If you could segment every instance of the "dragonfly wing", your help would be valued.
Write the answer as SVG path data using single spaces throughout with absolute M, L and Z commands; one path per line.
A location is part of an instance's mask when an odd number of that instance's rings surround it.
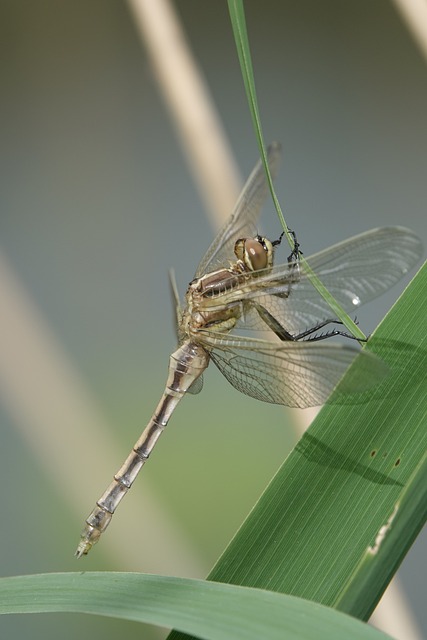
M 360 393 L 373 387 L 384 378 L 388 371 L 386 365 L 374 355 L 366 351 L 361 351 L 351 346 L 334 344 L 301 342 L 274 343 L 261 340 L 253 340 L 244 338 L 234 339 L 224 337 L 211 353 L 211 359 L 230 383 L 239 391 L 262 401 L 300 408 L 306 408 L 323 404 L 328 398 L 348 368 L 358 356 L 360 361 L 340 387 L 340 398 L 345 397 L 348 402 L 348 394 Z
M 176 280 L 175 273 L 174 269 L 169 269 L 169 284 L 171 297 L 175 312 L 174 317 L 174 326 L 176 335 L 179 342 L 179 327 L 182 315 L 182 310 L 180 302 Z
M 423 254 L 423 247 L 419 238 L 410 230 L 403 227 L 384 227 L 371 230 L 348 239 L 312 256 L 308 261 L 311 267 L 321 279 L 325 279 L 335 291 L 334 296 L 339 296 L 338 290 L 342 290 L 341 299 L 343 304 L 349 307 L 359 306 L 379 296 L 399 281 L 421 258 Z M 360 298 L 359 304 L 355 298 Z
M 187 391 L 189 393 L 194 395 L 199 394 L 203 387 L 203 374 L 202 374 L 197 378 L 196 378 Z
M 420 259 L 423 253 L 422 243 L 414 233 L 402 227 L 392 227 L 371 230 L 333 246 L 307 259 L 309 265 L 346 312 L 353 314 L 363 304 L 379 296 L 399 281 Z M 301 264 L 298 277 L 296 270 L 285 264 L 275 267 L 270 271 L 253 279 L 253 286 L 246 289 L 243 293 L 233 292 L 230 296 L 231 303 L 235 298 L 245 301 L 246 307 L 253 305 L 261 305 L 284 327 L 291 333 L 302 331 L 332 317 L 333 313 L 328 304 L 312 285 Z M 266 325 L 261 322 L 256 323 L 254 309 L 240 320 L 239 326 L 249 328 L 265 329 Z
M 197 278 L 220 266 L 226 266 L 229 259 L 235 259 L 233 253 L 235 242 L 240 238 L 256 236 L 257 231 L 255 226 L 262 206 L 267 196 L 269 187 L 261 159 L 252 172 L 240 195 L 232 215 L 217 235 L 197 268 L 195 276 Z M 272 143 L 267 150 L 267 157 L 272 177 L 276 176 L 280 160 L 281 148 L 279 143 Z

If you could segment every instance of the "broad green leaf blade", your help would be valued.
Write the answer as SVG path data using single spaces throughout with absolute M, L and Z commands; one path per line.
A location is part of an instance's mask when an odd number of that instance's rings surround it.
M 424 462 L 427 442 L 426 416 L 427 412 L 426 376 L 427 370 L 427 265 L 423 266 L 367 345 L 389 364 L 392 373 L 360 404 L 329 405 L 324 407 L 270 484 L 210 574 L 208 579 L 257 587 L 294 595 L 342 609 L 363 619 L 370 616 L 385 588 L 426 519 L 427 503 L 427 466 Z M 268 425 L 265 426 L 265 446 L 268 446 Z M 169 638 L 183 637 L 173 632 Z
M 274 187 L 268 164 L 258 105 L 254 76 L 245 19 L 243 0 L 228 0 L 229 12 L 243 79 L 254 128 L 268 181 L 271 194 L 279 219 L 283 228 L 289 244 L 292 249 L 294 248 L 294 240 L 285 221 Z M 302 255 L 301 261 L 313 285 L 331 308 L 333 317 L 338 317 L 352 335 L 360 340 L 365 340 L 366 336 L 342 308 L 322 283 L 306 262 Z
M 65 573 L 22 576 L 0 579 L 0 613 L 81 612 L 120 618 L 168 627 L 174 626 L 205 640 L 283 640 L 286 636 L 296 640 L 310 640 L 315 637 L 331 640 L 384 640 L 389 637 L 351 617 L 311 602 L 275 593 L 203 581 L 130 573 L 95 572 L 91 573 Z
M 427 501 L 426 496 L 427 474 L 427 457 L 425 453 L 423 459 L 415 471 L 400 499 L 387 521 L 380 530 L 374 544 L 368 549 L 355 570 L 357 580 L 349 581 L 347 590 L 345 590 L 335 606 L 341 611 L 351 612 L 355 617 L 366 619 L 366 594 L 373 591 L 381 593 L 395 571 L 397 564 L 384 562 L 381 567 L 376 557 L 380 553 L 387 557 L 394 558 L 394 563 L 398 563 L 400 558 L 404 556 L 411 540 L 415 538 L 418 532 L 412 524 L 418 522 L 420 531 L 427 517 Z M 396 519 L 397 512 L 400 511 L 400 517 Z

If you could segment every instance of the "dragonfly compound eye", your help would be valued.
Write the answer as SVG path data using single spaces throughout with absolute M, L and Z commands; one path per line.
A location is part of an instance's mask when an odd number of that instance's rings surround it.
M 256 238 L 247 238 L 244 243 L 244 251 L 243 260 L 247 268 L 251 271 L 255 271 L 267 268 L 272 266 L 273 254 L 273 249 L 270 241 L 258 235 Z

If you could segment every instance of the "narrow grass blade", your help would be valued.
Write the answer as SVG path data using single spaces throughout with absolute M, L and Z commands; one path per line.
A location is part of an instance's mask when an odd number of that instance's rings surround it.
M 358 404 L 329 405 L 324 407 L 270 484 L 210 574 L 208 579 L 267 589 L 295 595 L 343 610 L 364 620 L 368 619 L 391 578 L 426 520 L 427 512 L 427 466 L 425 459 L 427 444 L 427 402 L 426 385 L 427 363 L 427 264 L 421 270 L 383 321 L 367 346 L 386 361 L 390 368 L 390 375 Z M 173 632 L 169 639 L 183 637 Z
M 243 79 L 254 128 L 267 177 L 273 201 L 280 221 L 290 246 L 294 249 L 294 240 L 285 221 L 278 199 L 275 192 L 271 175 L 268 166 L 264 139 L 262 130 L 257 98 L 246 24 L 243 2 L 242 0 L 228 0 L 228 6 Z M 365 340 L 366 337 L 361 330 L 345 312 L 311 269 L 302 256 L 301 261 L 313 285 L 329 305 L 335 317 L 338 317 L 351 334 L 359 340 Z
M 314 637 L 327 640 L 385 640 L 388 636 L 346 615 L 310 602 L 280 594 L 203 581 L 130 573 L 89 573 L 41 574 L 0 579 L 0 613 L 78 612 L 115 617 L 167 627 L 173 626 L 207 640 L 281 640 L 285 637 L 291 637 L 296 640 L 308 640 Z

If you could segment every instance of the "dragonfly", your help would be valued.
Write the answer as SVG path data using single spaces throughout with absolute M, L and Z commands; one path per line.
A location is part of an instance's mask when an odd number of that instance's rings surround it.
M 263 165 L 260 160 L 249 178 L 229 219 L 213 241 L 199 265 L 186 293 L 184 306 L 180 304 L 174 277 L 170 282 L 175 301 L 178 347 L 171 355 L 165 390 L 149 422 L 126 459 L 86 520 L 75 555 L 79 557 L 87 554 L 108 526 L 116 509 L 146 462 L 179 402 L 186 393 L 198 393 L 203 385 L 203 374 L 211 360 L 236 390 L 259 400 L 293 407 L 306 408 L 324 403 L 337 384 L 344 385 L 344 392 L 357 393 L 376 383 L 383 376 L 385 365 L 375 355 L 359 348 L 358 342 L 348 340 L 340 344 L 328 339 L 338 335 L 350 336 L 340 329 L 338 320 L 332 317 L 329 305 L 315 290 L 300 260 L 299 246 L 294 235 L 294 250 L 283 264 L 275 265 L 275 254 L 282 238 L 272 241 L 258 234 L 257 221 L 269 189 Z M 423 250 L 420 240 L 413 232 L 402 227 L 375 228 L 319 252 L 306 261 L 346 312 L 353 313 L 363 304 L 382 294 L 406 274 L 420 258 Z M 346 389 L 343 374 L 357 357 L 362 359 L 361 376 Z M 267 159 L 272 176 L 276 175 L 280 158 L 280 144 L 274 143 L 267 149 Z

